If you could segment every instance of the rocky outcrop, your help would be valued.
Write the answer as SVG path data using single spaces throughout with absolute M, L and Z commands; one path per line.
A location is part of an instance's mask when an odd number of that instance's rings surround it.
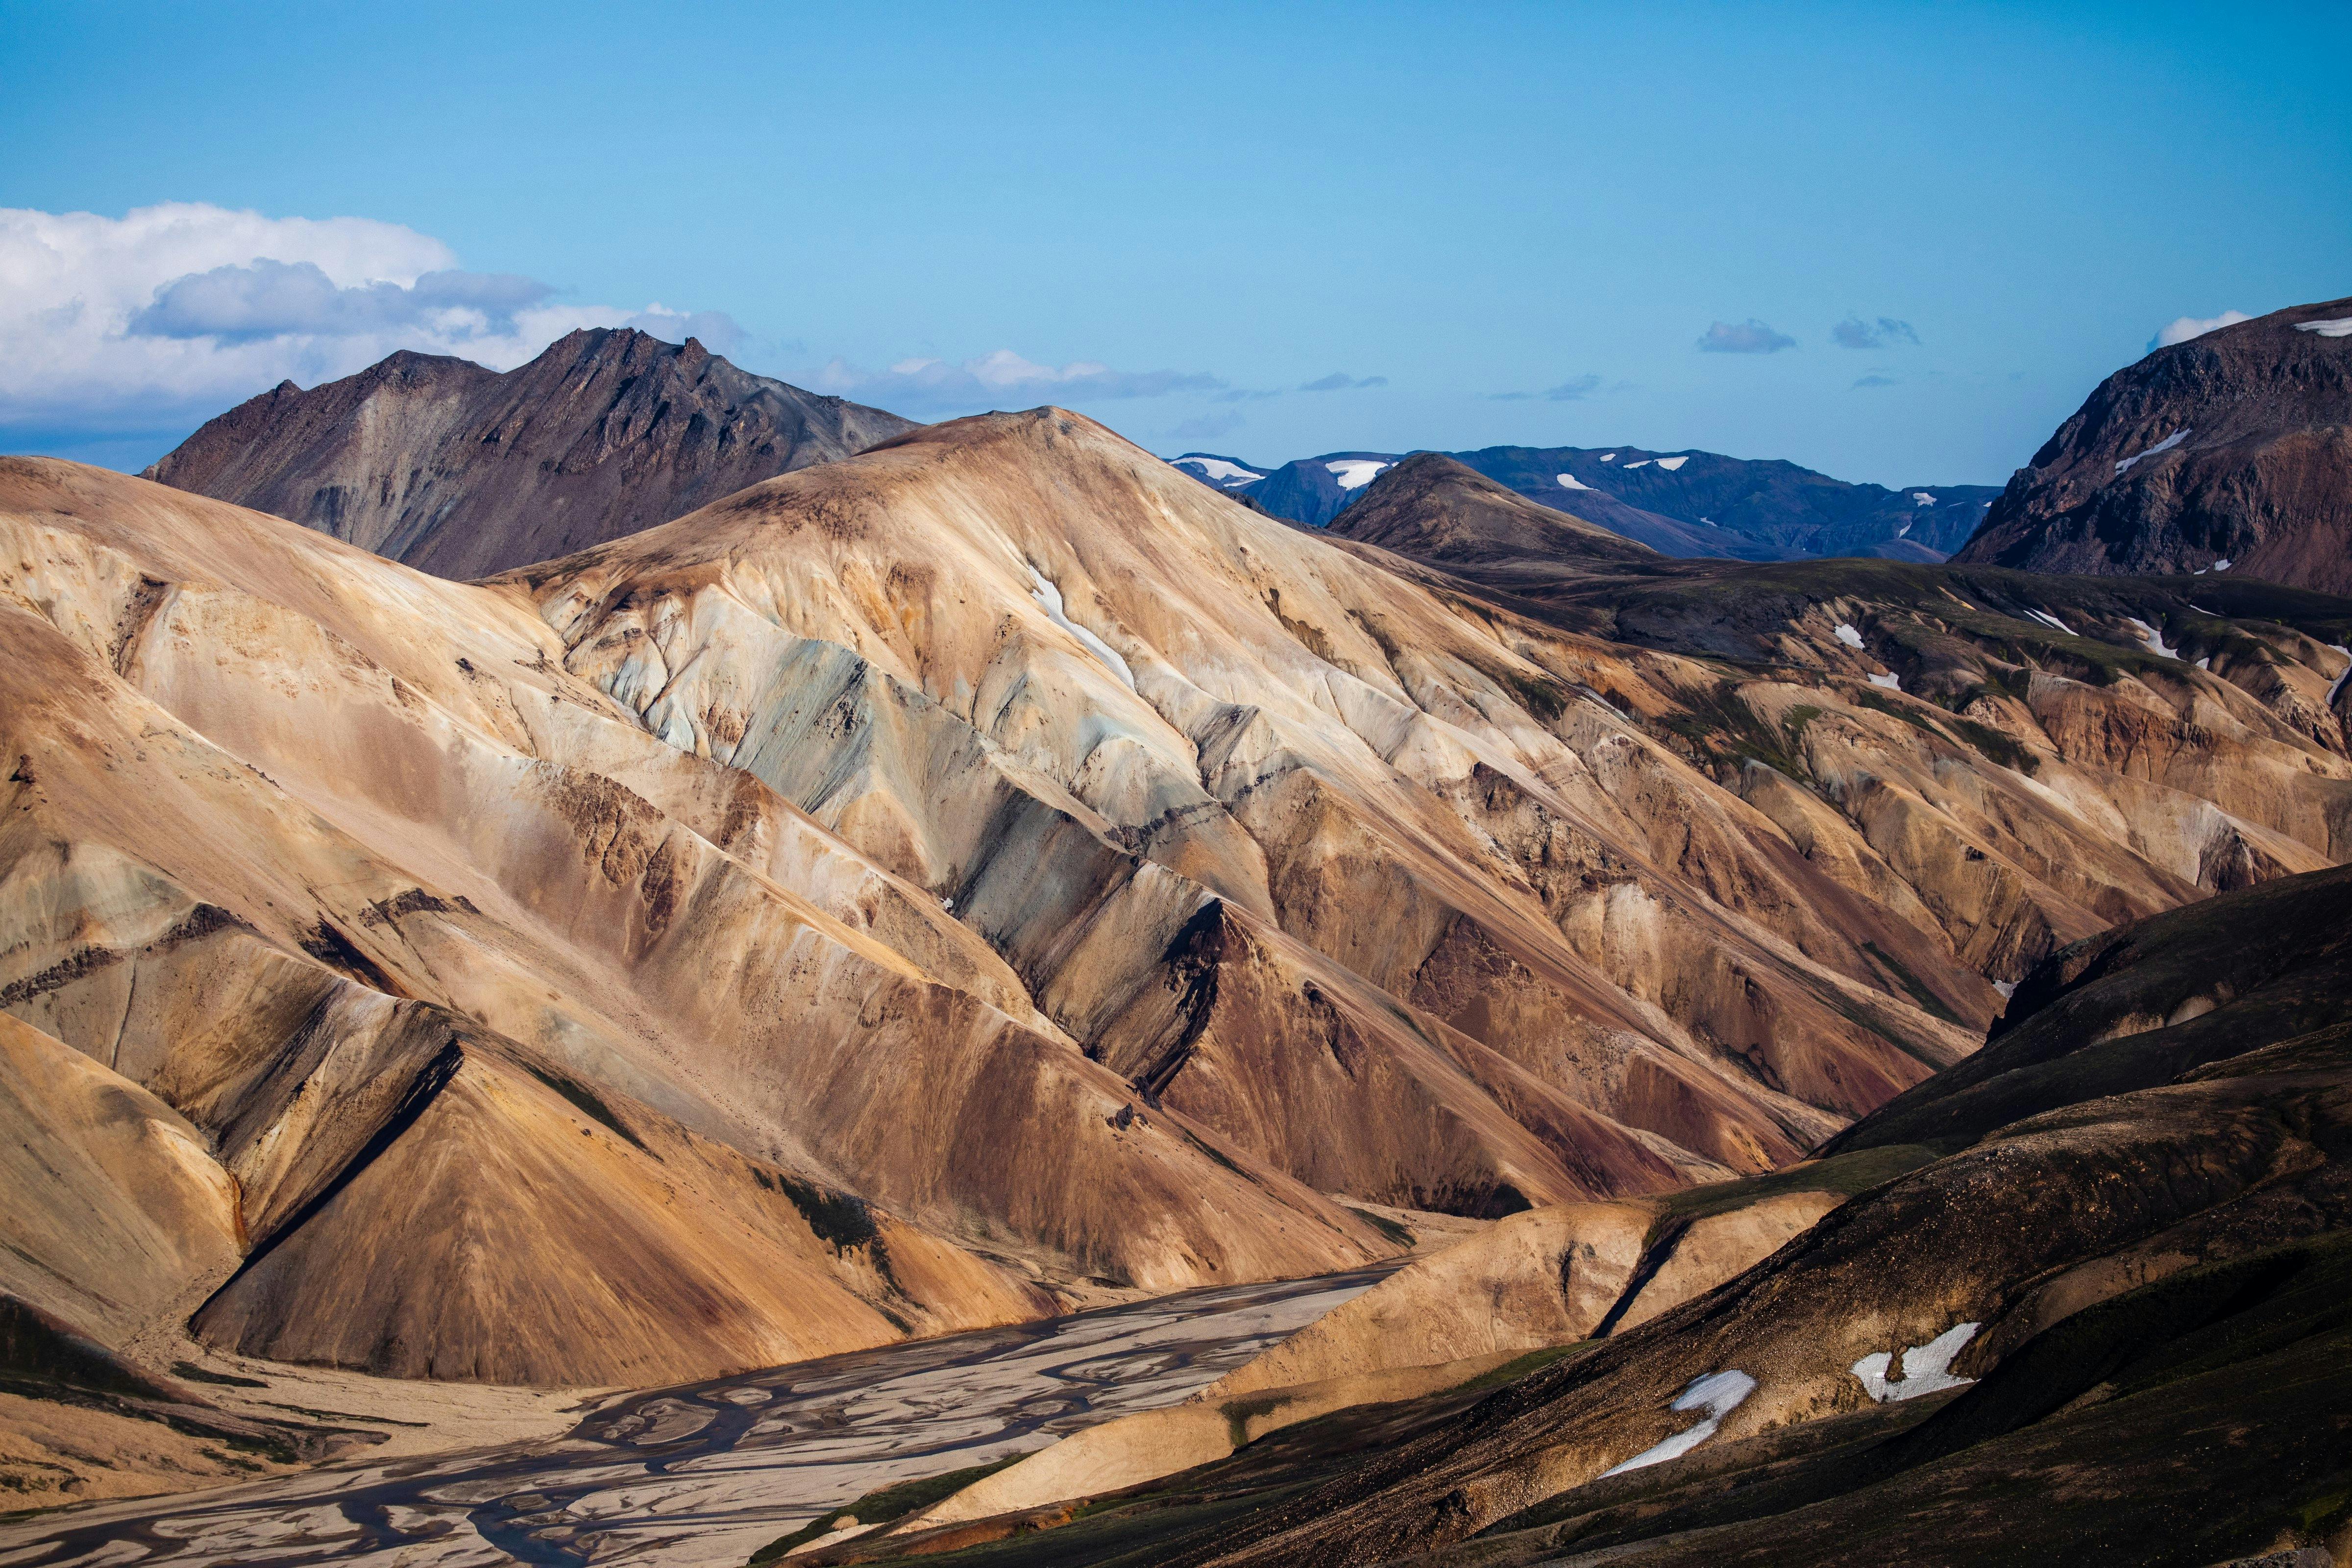
M 676 346 L 627 328 L 574 331 L 527 364 L 502 374 L 461 360 L 402 352 L 355 375 L 305 390 L 289 382 L 215 418 L 147 470 L 145 478 L 284 517 L 439 576 L 466 579 L 549 558 L 657 524 L 774 474 L 842 458 L 912 426 L 898 416 L 745 373 L 693 340 Z
M 2235 574 L 2340 594 L 2352 592 L 2352 311 L 2349 298 L 2290 308 L 2162 348 L 2107 378 L 2011 480 L 1957 560 L 2044 572 L 2109 574 Z

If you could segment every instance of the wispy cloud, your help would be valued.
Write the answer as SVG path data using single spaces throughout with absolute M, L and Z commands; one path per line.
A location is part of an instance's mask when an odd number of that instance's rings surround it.
M 1303 392 L 1323 392 L 1366 389 L 1382 387 L 1388 385 L 1388 377 L 1378 375 L 1358 378 L 1336 372 L 1328 375 L 1302 384 L 1297 390 Z
M 1032 362 L 1008 348 L 955 363 L 930 358 L 908 359 L 881 371 L 864 370 L 838 358 L 797 378 L 810 388 L 910 414 L 956 414 L 1048 401 L 1076 401 L 1157 397 L 1175 393 L 1223 392 L 1228 384 L 1210 374 L 1170 370 L 1120 371 L 1097 362 L 1074 362 L 1059 367 Z
M 528 277 L 465 271 L 443 242 L 398 225 L 358 218 L 280 218 L 184 202 L 136 209 L 120 217 L 0 208 L 0 419 L 14 447 L 29 436 L 52 449 L 92 448 L 126 432 L 171 439 L 196 422 L 287 378 L 309 384 L 350 374 L 400 348 L 459 355 L 502 370 L 521 363 L 574 328 L 633 326 L 676 342 L 691 333 L 724 350 L 742 336 L 725 315 L 561 302 L 553 287 Z
M 1874 350 L 1906 343 L 1917 347 L 1919 340 L 1914 328 L 1907 321 L 1882 316 L 1871 321 L 1852 316 L 1835 325 L 1831 333 L 1833 342 L 1843 347 L 1854 350 Z
M 1797 346 L 1796 340 L 1777 331 L 1759 320 L 1752 318 L 1744 323 L 1737 324 L 1716 321 L 1696 344 L 1701 352 L 1726 353 L 1772 353 Z
M 1854 389 L 1889 386 L 1898 384 L 1898 379 L 1880 373 L 1874 372 L 1860 378 L 1852 384 Z
M 1240 428 L 1247 422 L 1237 413 L 1224 412 L 1201 416 L 1180 423 L 1169 434 L 1177 440 L 1194 441 L 1217 439 Z
M 2147 345 L 2149 352 L 2184 342 L 2219 329 L 2255 319 L 2247 313 L 2232 310 L 2225 310 L 2216 317 L 2202 319 L 2182 316 L 2162 328 Z
M 1601 389 L 1602 377 L 1589 373 L 1538 393 L 1522 391 L 1508 392 L 1488 395 L 1491 401 L 1524 401 L 1540 399 L 1559 402 L 1583 400 Z M 1620 383 L 1614 390 L 1624 390 L 1629 384 Z

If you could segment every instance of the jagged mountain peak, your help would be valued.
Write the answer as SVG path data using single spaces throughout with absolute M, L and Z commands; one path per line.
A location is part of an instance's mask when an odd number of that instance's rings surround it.
M 912 426 L 900 417 L 745 372 L 692 338 L 677 345 L 631 328 L 590 328 L 565 334 L 527 364 L 502 374 L 461 359 L 402 351 L 352 376 L 306 390 L 287 383 L 215 418 L 148 470 L 146 478 L 286 517 L 441 576 L 474 577 L 562 554 L 662 521 L 774 474 L 838 458 Z

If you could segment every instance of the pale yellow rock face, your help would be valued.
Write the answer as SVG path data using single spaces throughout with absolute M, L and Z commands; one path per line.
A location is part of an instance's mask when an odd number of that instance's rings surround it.
M 242 1244 L 236 1183 L 214 1158 L 204 1134 L 156 1097 L 98 1062 L 10 1016 L 0 1013 L 0 1292 L 44 1303 L 107 1341 L 127 1341 L 170 1316 L 188 1283 L 236 1263 Z

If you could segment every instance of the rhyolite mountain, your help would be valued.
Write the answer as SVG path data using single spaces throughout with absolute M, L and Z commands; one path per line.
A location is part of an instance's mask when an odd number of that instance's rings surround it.
M 1970 537 L 1998 490 L 1982 486 L 1922 486 L 1894 491 L 1874 484 L 1848 484 L 1788 462 L 1739 459 L 1696 450 L 1664 454 L 1622 446 L 1599 448 L 1501 447 L 1443 454 L 1546 507 L 1570 513 L 1672 556 L 1774 560 L 1865 554 L 1920 562 L 1937 562 Z M 1297 460 L 1267 471 L 1224 458 L 1213 479 L 1198 453 L 1175 462 L 1229 493 L 1247 496 L 1272 514 L 1310 527 L 1323 527 L 1364 496 L 1366 487 L 1402 454 L 1344 451 Z
M 2012 479 L 1958 559 L 2047 572 L 2138 574 L 2239 573 L 2336 593 L 2352 592 L 2352 297 L 2286 309 L 2162 348 L 2108 377 Z
M 897 416 L 746 373 L 692 339 L 678 346 L 625 328 L 574 331 L 528 363 L 502 374 L 467 360 L 401 352 L 354 375 L 305 390 L 289 381 L 208 422 L 144 475 L 179 489 L 288 518 L 438 576 L 467 579 L 553 557 L 657 524 L 776 474 L 845 457 L 913 426 Z
M 1481 1568 L 1605 1563 L 1647 1568 L 1895 1562 L 1937 1568 L 2114 1561 L 2175 1568 L 2336 1563 L 2352 1534 L 2352 872 L 2340 868 L 2271 883 L 2097 934 L 2052 955 L 2020 989 L 1984 1049 L 1915 1086 L 1787 1173 L 1669 1196 L 1646 1224 L 1603 1205 L 1520 1216 L 1516 1266 L 1498 1229 L 1420 1263 L 1265 1357 L 1328 1376 L 1451 1334 L 1446 1286 L 1494 1316 L 1558 1321 L 1557 1348 L 1431 1395 L 1400 1392 L 1260 1436 L 1285 1399 L 1309 1406 L 1328 1383 L 1234 1396 L 1213 1410 L 1256 1438 L 1195 1468 L 987 1518 L 954 1500 L 898 1528 L 811 1553 L 813 1564 L 915 1563 L 945 1549 L 973 1568 L 1003 1564 Z M 1827 1212 L 1759 1263 L 1643 1321 L 1614 1310 L 1593 1326 L 1590 1298 L 1664 1279 L 1706 1229 L 1811 1190 Z M 1055 1451 L 966 1493 L 981 1503 Z M 1539 1222 L 1571 1236 L 1534 1246 Z
M 1267 519 L 1076 415 L 1045 409 L 949 422 L 753 484 L 674 521 L 473 583 L 435 577 L 275 516 L 68 462 L 0 463 L 0 1000 L 28 1089 L 0 1100 L 7 1137 L 37 1152 L 39 1202 L 0 1211 L 0 1290 L 134 1368 L 227 1355 L 406 1377 L 551 1386 L 681 1381 L 1102 1300 L 1362 1265 L 1401 1245 L 1350 1204 L 1476 1216 L 1682 1188 L 1780 1167 L 1972 1049 L 2014 985 L 2052 952 L 2116 924 L 2352 857 L 2352 773 L 2336 710 L 2352 605 L 2317 595 L 2257 604 L 2010 595 L 1946 611 L 1866 582 L 1790 603 L 1755 656 L 1606 635 L 1615 611 L 1507 595 L 1391 550 Z M 1559 520 L 1605 571 L 1655 588 L 1681 568 Z M 1744 570 L 1930 572 L 1855 561 Z M 124 1144 L 165 1175 L 125 1181 Z

